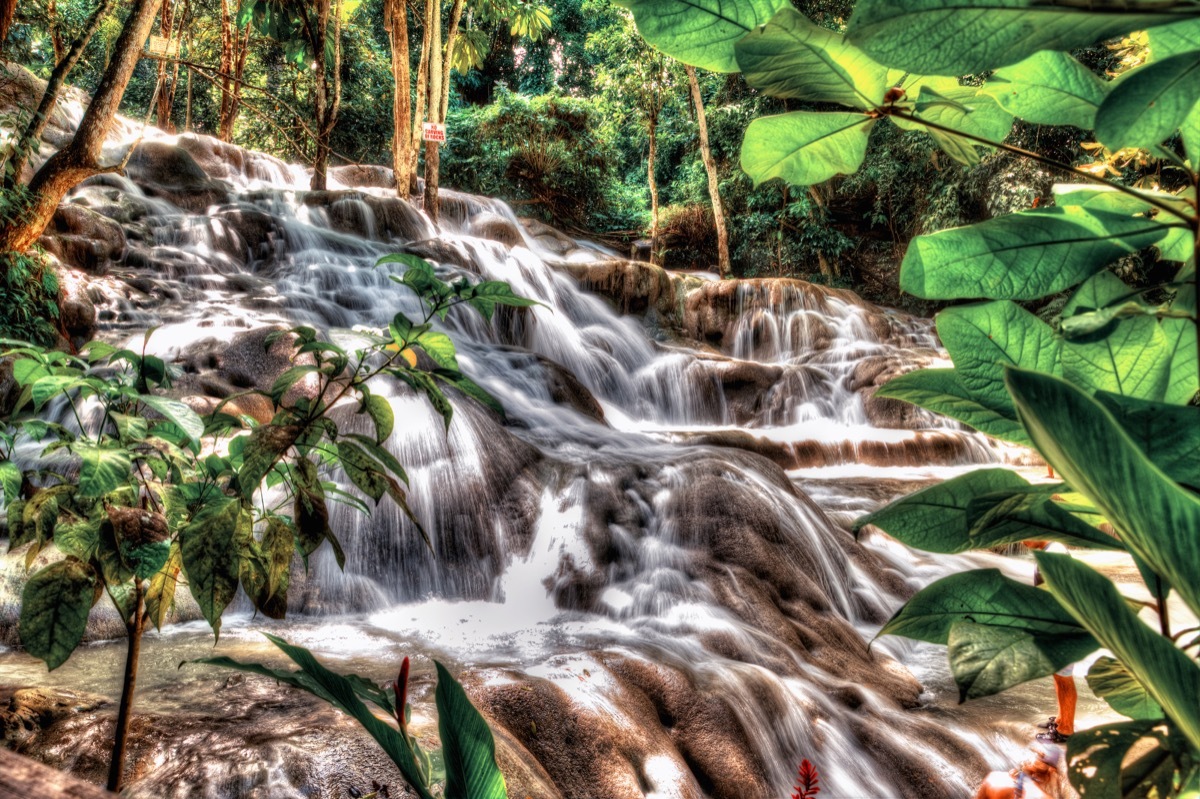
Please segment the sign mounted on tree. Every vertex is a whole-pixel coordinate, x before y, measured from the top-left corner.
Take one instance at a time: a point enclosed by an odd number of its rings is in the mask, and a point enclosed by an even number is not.
[[[432,123],[427,122],[422,124],[422,140],[443,143],[446,141],[446,126],[442,124]]]
[[[155,35],[151,35],[147,41],[146,48],[143,54],[144,57],[157,60],[169,60],[178,57],[180,44],[178,40],[172,40],[166,37]]]

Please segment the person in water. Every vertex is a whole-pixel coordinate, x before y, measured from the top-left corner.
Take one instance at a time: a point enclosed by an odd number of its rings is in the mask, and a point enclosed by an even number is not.
[[[1073,733],[1078,695],[1073,674],[1074,665],[1070,664],[1053,675],[1056,697],[1057,715],[1049,717],[1048,721],[1037,725],[1043,730],[1034,737],[1040,742],[1054,744],[1065,743]],[[1067,548],[1061,544],[1042,541],[1025,541],[1025,545],[1031,549],[1036,549],[1062,553],[1067,553]],[[1040,585],[1044,582],[1039,571],[1035,569],[1034,578],[1034,586]]]
[[[1030,748],[1033,756],[1016,769],[1009,772],[995,771],[988,774],[984,779],[973,799],[1066,799],[1071,795],[1062,772],[1062,749],[1054,744],[1040,744]]]

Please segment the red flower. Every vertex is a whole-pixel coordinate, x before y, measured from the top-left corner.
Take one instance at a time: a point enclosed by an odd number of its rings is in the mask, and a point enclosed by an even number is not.
[[[798,770],[798,780],[790,799],[812,799],[820,792],[818,771],[809,760],[803,759]]]
[[[402,733],[406,733],[405,709],[407,704],[407,699],[408,681],[410,666],[410,659],[406,656],[402,662],[398,678],[395,682],[396,708],[395,709],[397,719]]]

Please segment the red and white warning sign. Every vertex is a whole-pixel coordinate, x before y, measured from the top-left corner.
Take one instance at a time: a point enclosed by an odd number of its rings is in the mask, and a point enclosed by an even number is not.
[[[446,142],[446,126],[442,124],[432,123],[427,122],[422,124],[422,137],[424,141],[442,142]]]

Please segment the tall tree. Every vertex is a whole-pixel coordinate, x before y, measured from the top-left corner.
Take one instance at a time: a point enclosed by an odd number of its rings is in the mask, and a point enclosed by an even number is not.
[[[159,62],[158,73],[158,88],[156,96],[156,120],[158,127],[168,132],[174,132],[174,126],[171,119],[175,90],[175,81],[178,71],[177,65],[172,69],[168,59],[164,59]],[[183,22],[182,15],[176,15],[175,0],[163,0],[160,15],[160,35],[170,42],[177,38],[176,26]]]
[[[341,104],[341,32],[343,19],[348,5],[344,0],[250,0],[243,3],[238,20],[239,25],[251,21],[260,32],[282,44],[286,54],[293,63],[311,65],[312,77],[311,99],[313,104],[315,151],[310,189],[323,191],[327,186],[328,161],[331,153],[331,139]],[[350,11],[357,7],[357,1],[349,4]]]
[[[407,198],[411,194],[414,175],[412,155],[412,103],[410,94],[411,70],[408,33],[407,0],[384,0],[384,26],[390,38],[393,79],[393,131],[392,154],[397,193],[401,197]]]
[[[0,251],[25,251],[41,235],[61,200],[70,189],[88,177],[117,169],[119,165],[104,166],[100,164],[102,146],[131,76],[141,56],[141,46],[148,37],[163,0],[133,0],[131,9],[114,47],[108,64],[72,141],[49,158],[34,175],[25,193],[24,206],[19,213],[0,220]]]
[[[3,187],[11,190],[18,185],[29,158],[34,151],[56,107],[62,87],[68,75],[80,59],[85,48],[116,4],[116,0],[101,0],[64,56],[58,60],[49,78],[38,107],[31,116],[12,150],[5,167]]]
[[[4,52],[4,45],[16,11],[16,0],[0,0],[0,53]]]
[[[718,240],[718,263],[719,273],[722,278],[729,276],[731,269],[728,235],[722,202],[720,196],[717,169],[712,155],[708,137],[707,120],[702,96],[695,68],[690,65],[684,65],[688,77],[691,96],[695,109],[697,118],[701,156],[707,175],[709,192]]]
[[[665,106],[678,93],[678,68],[675,62],[647,45],[637,33],[630,15],[626,11],[623,24],[609,28],[592,37],[587,47],[604,53],[603,65],[597,68],[597,85],[620,101],[614,112],[624,117],[625,121],[645,126],[648,145],[647,180],[651,201],[651,223],[650,227],[651,261],[657,264],[660,259],[658,241],[659,219],[659,197],[656,173],[658,126]]]
[[[249,23],[239,28],[238,21],[242,13],[242,4],[239,0],[235,13],[230,0],[221,0],[220,6],[221,20],[221,100],[218,112],[218,138],[230,143],[233,138],[233,130],[241,109],[241,94],[252,27]]]

